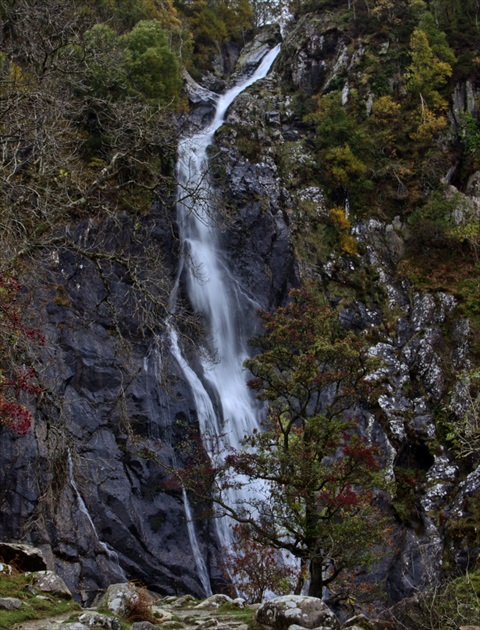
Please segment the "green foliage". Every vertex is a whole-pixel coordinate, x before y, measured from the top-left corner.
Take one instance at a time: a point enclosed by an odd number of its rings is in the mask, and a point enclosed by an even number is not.
[[[430,223],[436,225],[439,229],[446,230],[453,225],[452,216],[455,206],[455,200],[446,197],[442,190],[438,190],[430,194],[423,206],[417,209],[411,216],[410,222],[416,231],[421,230],[423,225]]]
[[[460,134],[459,134],[467,154],[471,155],[475,154],[480,147],[480,129],[477,117],[467,111],[460,114]]]
[[[478,572],[471,572],[464,576],[442,585],[417,594],[395,608],[394,619],[397,628],[407,630],[412,628],[426,630],[457,630],[461,627],[477,627],[480,613],[480,577]]]
[[[353,95],[353,111],[351,112],[341,104],[341,95],[337,90],[316,98],[317,106],[314,112],[307,116],[306,120],[314,122],[316,131],[315,142],[317,149],[317,158],[323,181],[326,185],[334,203],[339,204],[344,203],[347,199],[354,208],[361,206],[364,195],[371,190],[371,182],[368,173],[369,169],[367,165],[372,147],[364,125],[358,124],[358,119],[355,114],[355,104]]]
[[[448,79],[452,74],[452,68],[450,63],[441,60],[434,52],[429,43],[427,35],[422,29],[415,29],[410,40],[411,58],[411,62],[406,75],[407,82],[406,83],[407,89],[424,102],[434,110],[443,109],[446,104],[444,100],[439,94],[438,89],[445,85]]]
[[[165,103],[175,101],[179,96],[182,84],[178,62],[174,54],[170,49],[167,33],[157,21],[141,21],[135,25],[132,31],[122,38],[125,45],[124,61],[127,81],[132,90],[148,100],[153,100]]]
[[[139,21],[131,31],[121,37],[107,24],[97,24],[85,33],[83,49],[77,46],[74,51],[82,60],[84,71],[84,77],[80,85],[83,92],[97,99],[117,100],[128,96],[143,100],[167,104],[177,102],[182,85],[180,74],[180,67],[176,56],[170,47],[169,33],[156,21]]]
[[[121,50],[120,43],[117,33],[107,24],[101,23],[95,25],[84,34],[84,48],[78,46],[73,49],[73,53],[77,54],[79,58],[83,58],[84,77],[79,83],[80,90],[93,97],[102,99],[109,98],[116,99],[125,95],[127,89],[125,71],[121,61]]]
[[[454,52],[448,43],[446,33],[438,29],[434,17],[431,12],[425,11],[422,15],[419,21],[419,29],[425,33],[432,51],[440,60],[453,66],[457,62]]]
[[[220,52],[222,46],[229,41],[242,41],[247,30],[252,28],[254,20],[252,8],[248,0],[202,0],[192,3],[187,0],[176,0],[176,6],[179,12],[184,18],[192,35],[193,47],[193,63],[189,68],[194,76],[198,76],[207,69],[211,69],[214,56]]]
[[[180,25],[180,20],[171,0],[100,0],[95,8],[101,20],[103,21],[108,19],[119,31],[127,31],[131,29],[141,20],[158,20],[164,27],[171,28],[178,28]]]

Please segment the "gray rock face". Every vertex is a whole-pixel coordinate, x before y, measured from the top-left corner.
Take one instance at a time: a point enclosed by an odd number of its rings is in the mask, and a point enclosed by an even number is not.
[[[290,595],[276,598],[264,603],[258,608],[255,618],[258,623],[264,626],[278,630],[286,630],[294,624],[303,628],[317,628],[321,627],[327,630],[338,630],[340,625],[334,614],[330,610],[322,600],[311,597]]]
[[[0,474],[0,537],[4,540],[22,540],[33,543],[43,551],[49,568],[61,575],[72,592],[86,602],[111,583],[137,577],[165,594],[189,591],[201,597],[203,589],[199,581],[189,541],[183,501],[179,489],[169,484],[168,474],[154,462],[154,456],[171,463],[175,446],[183,443],[188,432],[197,432],[197,420],[191,395],[172,356],[162,350],[162,318],[168,299],[175,261],[171,253],[164,255],[163,267],[159,267],[159,252],[172,252],[170,241],[165,241],[164,216],[155,213],[135,229],[130,220],[112,225],[86,222],[77,226],[70,248],[50,251],[42,268],[45,284],[38,287],[36,311],[46,326],[47,339],[42,376],[50,394],[36,414],[34,429],[22,440],[2,429],[0,452],[3,464]],[[116,259],[129,258],[141,272],[157,303],[145,300],[125,265],[109,259],[97,266],[94,256],[100,250]],[[202,518],[195,525],[201,539],[200,545],[213,576],[220,575],[215,556],[208,557],[210,546],[215,544],[214,533]],[[155,451],[152,459],[140,456],[145,443]],[[183,449],[180,445],[175,456],[179,466],[184,460]]]
[[[283,77],[296,88],[308,94],[316,93],[330,84],[334,80],[338,81],[341,76],[347,77],[347,71],[352,61],[345,40],[334,24],[327,19],[323,20],[312,19],[311,16],[304,16],[298,22],[285,41],[282,58],[278,65]]]

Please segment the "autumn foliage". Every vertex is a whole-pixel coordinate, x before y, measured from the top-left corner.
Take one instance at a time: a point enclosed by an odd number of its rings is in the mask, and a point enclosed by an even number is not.
[[[234,576],[235,585],[243,597],[250,603],[260,603],[267,591],[271,591],[278,595],[287,594],[293,590],[298,576],[298,571],[292,562],[288,563],[279,551],[269,546],[265,546],[250,538],[249,528],[237,524],[234,528],[234,541],[230,550],[226,556],[226,563],[230,574]]]
[[[33,368],[20,363],[19,356],[24,354],[26,347],[32,344],[41,344],[45,341],[37,329],[27,327],[23,322],[17,302],[17,297],[22,288],[13,274],[0,274],[0,424],[6,426],[19,435],[25,434],[31,426],[33,416],[26,406],[19,401],[22,396],[37,396],[42,392],[36,380]]]

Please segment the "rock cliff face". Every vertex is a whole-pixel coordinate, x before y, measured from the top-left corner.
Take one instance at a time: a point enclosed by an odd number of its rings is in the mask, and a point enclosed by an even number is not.
[[[44,252],[35,280],[36,290],[28,310],[47,336],[40,371],[47,390],[36,411],[34,429],[23,439],[2,430],[0,450],[3,465],[0,475],[0,539],[31,542],[43,550],[50,565],[64,578],[71,590],[86,602],[109,584],[124,579],[139,579],[160,593],[204,595],[188,533],[183,494],[164,470],[141,452],[144,441],[170,467],[186,463],[185,443],[198,436],[198,424],[191,390],[169,348],[164,325],[170,307],[169,300],[178,265],[178,247],[171,201],[155,208],[149,217],[135,223],[126,216],[100,222],[81,221],[60,238],[66,245]],[[246,248],[242,269],[251,280],[248,290],[254,292],[263,306],[271,307],[284,292],[293,274],[293,257],[286,231],[274,218],[258,209],[250,211],[248,242],[235,245]],[[196,515],[194,525],[202,556],[206,560],[213,588],[221,588],[225,580],[213,524],[204,519],[205,506],[191,506]],[[185,341],[199,328],[187,305],[176,309]],[[225,238],[234,242],[248,223],[246,219],[226,231]],[[209,115],[209,93],[205,90],[206,102],[199,102],[196,124]],[[258,51],[279,36],[272,28],[257,41]]]
[[[321,189],[302,184],[302,173],[315,166],[310,128],[294,115],[287,87],[307,93],[326,91],[331,83],[347,86],[348,72],[365,51],[361,43],[346,42],[341,32],[328,19],[321,21],[315,16],[304,16],[286,38],[272,75],[236,100],[218,137],[214,161],[216,177],[238,225],[237,236],[227,233],[225,240],[234,265],[247,282],[249,259],[258,255],[268,265],[277,251],[286,251],[289,243],[295,248],[297,275],[317,278],[332,305],[338,305],[343,324],[356,330],[370,329],[377,341],[371,349],[382,361],[376,377],[386,382],[386,392],[379,398],[377,411],[357,410],[364,421],[364,433],[383,448],[384,464],[398,484],[392,508],[396,522],[394,552],[375,569],[375,579],[385,580],[389,598],[395,602],[441,579],[444,561],[465,567],[466,547],[452,545],[444,523],[452,513],[464,518],[469,496],[476,492],[476,470],[461,482],[460,467],[442,443],[444,428],[437,426],[437,410],[448,394],[452,374],[468,367],[469,321],[458,315],[456,299],[443,291],[432,294],[419,291],[396,270],[405,253],[408,228],[397,216],[393,221],[373,219],[356,221],[351,229],[362,254],[354,257],[330,250],[325,228],[329,221]],[[265,243],[254,236],[258,219],[265,221],[272,217],[276,229]],[[452,105],[457,113],[468,106],[468,99],[461,102],[458,89]],[[274,301],[281,301],[285,293],[274,279]],[[402,478],[409,473],[413,490],[403,486]],[[260,293],[265,295],[263,285],[257,286]],[[469,197],[469,204],[476,204],[475,198]],[[342,94],[348,99],[348,87]]]
[[[50,390],[37,411],[34,429],[26,438],[16,438],[6,432],[2,435],[2,505],[1,538],[31,541],[40,546],[71,588],[87,600],[99,589],[128,575],[146,581],[163,592],[189,591],[201,594],[191,554],[182,498],[177,490],[162,492],[165,475],[156,465],[138,457],[132,435],[147,436],[161,440],[166,458],[171,460],[173,451],[190,425],[195,425],[190,394],[179,378],[168,351],[162,352],[162,328],[171,277],[174,272],[174,255],[159,262],[159,255],[168,245],[161,225],[166,218],[157,212],[140,228],[126,220],[117,225],[79,224],[71,239],[72,247],[49,252],[50,264],[44,267],[43,284],[33,300],[41,322],[46,322],[47,342],[42,375]],[[156,294],[156,305],[142,301],[131,274],[138,273]],[[200,520],[204,551],[211,542],[208,525]],[[127,271],[122,257],[126,254],[136,269]]]
[[[21,439],[3,430],[0,442],[0,539],[27,541],[39,546],[72,591],[88,602],[96,591],[125,577],[138,579],[163,594],[203,594],[188,535],[182,494],[153,460],[140,456],[141,440],[147,437],[160,458],[172,464],[184,461],[184,442],[199,433],[193,398],[169,349],[164,328],[178,257],[172,214],[158,206],[137,225],[125,217],[100,223],[78,222],[67,236],[68,245],[45,252],[31,309],[48,337],[42,361],[43,378],[49,389],[37,410],[33,432]],[[477,470],[459,485],[459,468],[442,445],[435,422],[435,409],[448,389],[445,361],[459,370],[468,364],[468,322],[455,316],[456,301],[446,293],[429,294],[417,291],[395,272],[403,253],[406,228],[401,221],[362,220],[353,225],[352,233],[364,252],[356,257],[332,253],[325,233],[326,213],[322,190],[302,184],[301,172],[315,165],[307,129],[291,108],[292,98],[281,90],[285,84],[311,94],[340,81],[363,51],[362,45],[348,46],[335,24],[303,17],[287,37],[273,75],[237,98],[212,150],[212,172],[224,206],[221,240],[234,275],[262,307],[270,308],[285,302],[287,291],[307,273],[320,281],[331,304],[338,304],[344,324],[358,330],[369,328],[377,332],[374,351],[384,362],[378,376],[389,384],[375,414],[361,409],[366,433],[382,447],[385,464],[394,476],[414,470],[417,492],[397,496],[392,509],[396,516],[396,552],[378,568],[378,576],[386,580],[390,597],[395,601],[438,579],[446,552],[461,558],[462,547],[446,548],[442,520],[446,513],[463,514],[465,499],[477,491],[480,482]],[[197,505],[196,532],[215,589],[221,587],[223,578],[214,528]],[[194,90],[198,120],[208,117],[210,95]],[[185,338],[191,336],[185,319]]]

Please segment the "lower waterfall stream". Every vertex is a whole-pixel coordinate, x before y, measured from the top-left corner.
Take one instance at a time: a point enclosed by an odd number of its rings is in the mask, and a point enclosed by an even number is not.
[[[204,317],[214,359],[201,358],[202,374],[197,374],[182,353],[177,332],[169,324],[169,332],[171,349],[192,391],[204,446],[210,454],[210,438],[216,438],[221,450],[239,447],[242,439],[259,426],[259,409],[247,387],[243,362],[248,357],[247,340],[253,331],[244,312],[249,312],[252,319],[255,305],[245,294],[227,267],[219,243],[215,218],[214,195],[209,183],[207,150],[213,140],[214,134],[222,125],[228,108],[239,94],[268,73],[280,50],[278,45],[263,55],[257,68],[246,78],[218,97],[214,119],[206,128],[192,135],[180,139],[178,150],[177,173],[177,217],[182,254],[175,288],[172,295],[172,310],[174,310],[180,278],[185,277],[188,296],[194,311]],[[201,557],[185,489],[183,496],[190,540],[198,575],[207,596],[212,593],[205,560]],[[217,533],[221,547],[227,548],[232,543],[232,533],[228,518],[216,519]],[[242,499],[238,490],[227,499],[234,503]],[[243,488],[242,494],[260,491],[254,488]]]

